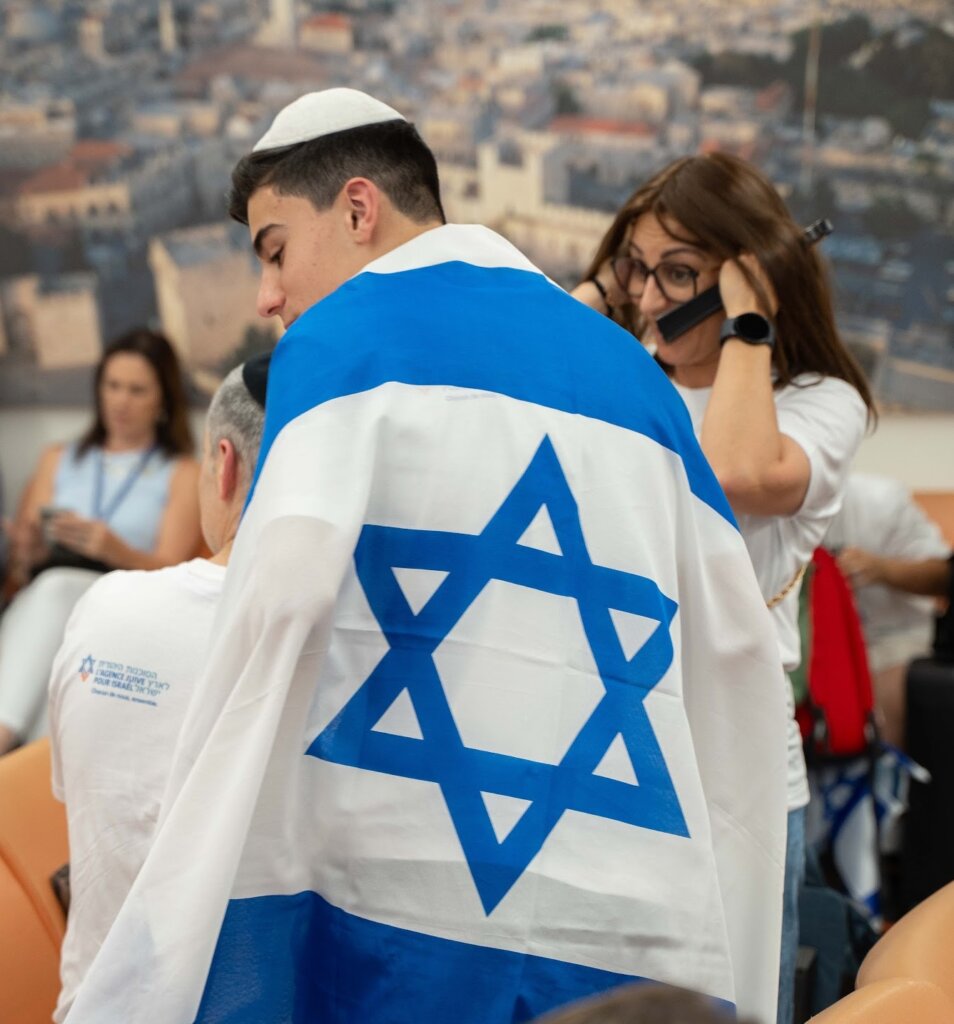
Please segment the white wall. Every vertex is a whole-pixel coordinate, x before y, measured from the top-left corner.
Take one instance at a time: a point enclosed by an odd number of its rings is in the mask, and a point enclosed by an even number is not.
[[[915,491],[954,491],[954,414],[895,414],[882,416],[875,432],[864,440],[855,463],[856,468],[897,478]],[[21,490],[31,473],[43,448],[48,445],[77,437],[88,422],[88,407],[77,408],[0,408],[0,472],[4,483],[5,514],[10,515],[15,508]],[[192,414],[194,433],[198,444],[204,421],[204,410],[195,410]]]
[[[954,414],[882,414],[875,432],[864,440],[855,461],[855,469],[893,477],[901,481],[914,491],[954,491]]]

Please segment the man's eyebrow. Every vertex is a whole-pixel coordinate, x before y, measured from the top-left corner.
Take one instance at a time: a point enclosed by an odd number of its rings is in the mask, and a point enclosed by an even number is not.
[[[256,234],[253,244],[254,251],[258,257],[262,258],[262,250],[267,234],[273,229],[284,226],[277,223],[270,223],[259,230]]]

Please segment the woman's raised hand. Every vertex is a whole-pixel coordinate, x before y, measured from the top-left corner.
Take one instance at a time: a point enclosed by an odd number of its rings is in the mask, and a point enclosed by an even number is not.
[[[630,300],[619,284],[608,259],[600,268],[595,276],[580,283],[572,292],[575,298],[598,311],[609,315]]]
[[[757,312],[766,317],[774,317],[778,310],[778,300],[773,286],[768,276],[754,255],[743,252],[736,260],[727,260],[722,265],[719,276],[719,288],[727,315],[731,318],[749,312]],[[743,273],[742,264],[749,271],[754,279],[761,286],[766,300],[761,300],[757,291]]]

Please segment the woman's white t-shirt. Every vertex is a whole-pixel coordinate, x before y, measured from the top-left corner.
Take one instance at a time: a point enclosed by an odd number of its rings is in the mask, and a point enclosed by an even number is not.
[[[840,508],[850,464],[865,432],[868,410],[855,388],[840,379],[805,373],[774,393],[779,432],[799,444],[809,460],[811,477],[803,503],[793,516],[736,516],[766,602],[779,594],[808,562],[825,535],[828,525]],[[801,659],[798,612],[800,586],[795,586],[772,610],[783,666],[788,673],[797,667]],[[800,732],[792,714],[789,724],[788,809],[805,806],[809,799]],[[700,435],[704,414],[712,393],[712,387],[691,389],[675,384],[688,409],[696,436]],[[794,711],[794,700],[789,692],[790,711]]]

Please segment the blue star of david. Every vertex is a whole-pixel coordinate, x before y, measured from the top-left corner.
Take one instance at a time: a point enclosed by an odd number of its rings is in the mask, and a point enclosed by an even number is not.
[[[95,661],[91,655],[88,655],[83,658],[79,671],[84,677],[93,673],[95,668]]]
[[[572,810],[686,838],[689,833],[666,763],[642,703],[672,663],[673,649],[669,628],[677,607],[650,579],[592,563],[585,544],[578,509],[549,438],[545,437],[522,476],[479,535],[365,525],[355,551],[356,573],[390,648],[347,704],[310,746],[306,754],[357,768],[436,783],[440,787],[485,912],[489,915],[530,864],[565,811]],[[463,743],[433,659],[434,652],[491,579],[575,599],[605,692],[557,766],[467,747]],[[393,568],[443,569],[448,575],[415,615],[395,577]],[[612,621],[610,609],[637,614],[659,623],[644,645],[628,660]],[[499,842],[480,792],[519,798],[530,803],[512,830]],[[372,730],[406,688],[419,722],[421,739]],[[635,785],[593,773],[617,736],[621,735],[639,781]],[[546,506],[562,555],[517,543],[542,507]]]

